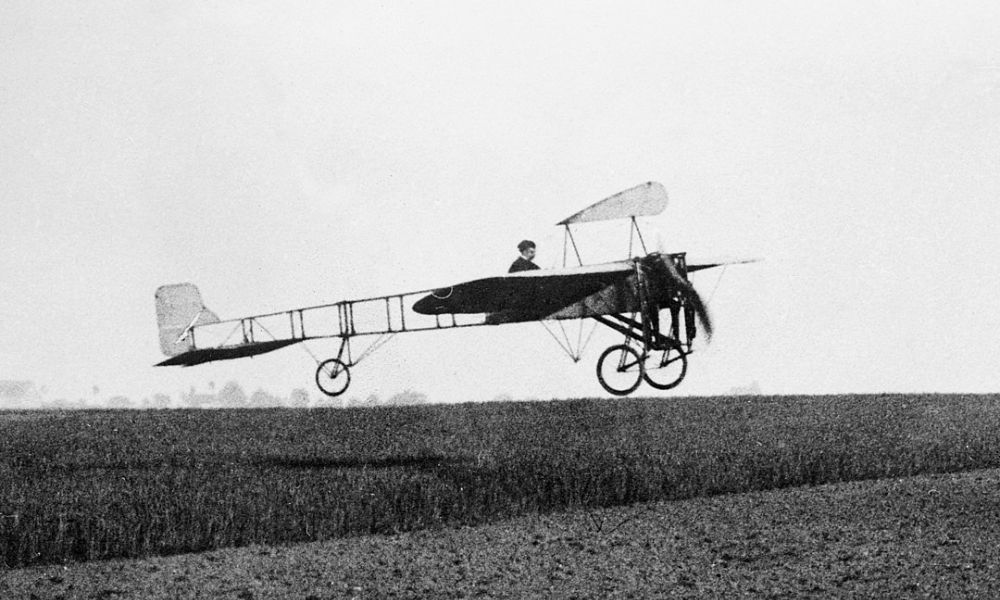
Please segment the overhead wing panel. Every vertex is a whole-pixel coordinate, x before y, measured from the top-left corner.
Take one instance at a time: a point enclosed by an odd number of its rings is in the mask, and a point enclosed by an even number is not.
[[[596,203],[561,221],[556,225],[567,225],[577,223],[656,215],[662,213],[666,207],[668,200],[667,192],[661,183],[653,182],[648,182],[609,197]]]

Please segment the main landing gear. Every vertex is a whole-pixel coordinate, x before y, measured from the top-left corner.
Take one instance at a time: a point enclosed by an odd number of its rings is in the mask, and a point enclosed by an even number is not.
[[[621,313],[593,316],[595,320],[624,335],[624,343],[609,347],[600,356],[597,363],[597,377],[603,388],[611,394],[623,396],[634,392],[644,380],[655,389],[668,390],[682,383],[687,371],[687,356],[691,351],[695,330],[696,307],[701,303],[684,277],[676,273],[676,264],[668,273],[672,279],[652,286],[647,270],[641,262],[636,261],[636,293],[639,310],[629,316]],[[660,308],[669,309],[669,328],[661,329]],[[655,296],[650,292],[651,286],[658,291]],[[680,291],[689,288],[690,292],[686,295]]]
[[[612,394],[622,396],[630,394],[637,389],[643,380],[656,389],[665,390],[674,388],[684,379],[687,369],[687,354],[679,342],[672,338],[661,338],[655,348],[646,349],[633,347],[627,343],[611,346],[602,353],[597,362],[597,377],[603,388]]]

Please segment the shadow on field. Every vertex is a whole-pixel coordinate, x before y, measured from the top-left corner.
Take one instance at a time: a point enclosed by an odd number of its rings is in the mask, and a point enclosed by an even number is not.
[[[459,458],[442,455],[421,455],[415,456],[395,455],[382,457],[341,457],[335,458],[309,457],[265,456],[253,461],[254,466],[287,469],[370,469],[411,468],[426,470],[435,470],[464,462]]]

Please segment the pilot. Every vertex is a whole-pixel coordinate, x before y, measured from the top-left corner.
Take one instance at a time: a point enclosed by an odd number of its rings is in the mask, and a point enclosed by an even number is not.
[[[532,260],[536,254],[536,246],[534,242],[529,240],[524,240],[519,243],[517,247],[521,255],[511,264],[508,272],[513,273],[522,271],[535,270],[540,269]]]

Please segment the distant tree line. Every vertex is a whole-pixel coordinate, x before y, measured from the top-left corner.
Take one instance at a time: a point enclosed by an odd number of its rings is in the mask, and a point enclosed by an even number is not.
[[[231,380],[216,391],[214,383],[210,383],[208,391],[199,391],[194,387],[173,397],[162,392],[136,400],[120,395],[105,398],[100,396],[100,389],[94,385],[92,398],[80,398],[73,400],[62,398],[49,398],[45,388],[38,388],[30,381],[0,381],[0,410],[57,409],[61,410],[95,408],[124,409],[215,408],[258,408],[281,407],[299,408],[318,407],[339,407],[426,404],[428,400],[425,394],[411,390],[404,390],[384,400],[373,394],[365,398],[330,398],[319,393],[310,394],[306,389],[296,388],[286,397],[276,395],[259,388],[249,396],[239,383]]]

